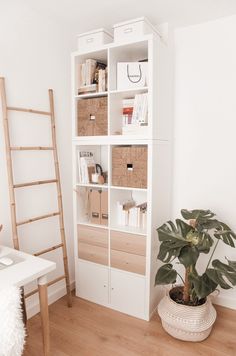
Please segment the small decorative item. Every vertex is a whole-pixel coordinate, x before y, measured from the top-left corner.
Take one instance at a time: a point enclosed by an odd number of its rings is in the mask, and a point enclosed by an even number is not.
[[[178,274],[184,285],[173,287],[161,301],[158,306],[158,312],[161,319],[163,328],[171,335],[178,339],[189,341],[201,341],[208,337],[211,331],[216,318],[216,312],[211,302],[210,296],[219,286],[224,289],[229,289],[236,285],[236,261],[231,261],[226,258],[226,264],[217,259],[212,259],[218,244],[223,243],[235,248],[236,234],[224,223],[215,218],[215,214],[208,210],[181,210],[182,217],[190,222],[188,223],[180,219],[176,219],[175,223],[169,221],[161,226],[157,229],[160,242],[161,242],[158,257],[164,264],[158,269],[155,280],[155,285],[164,285],[176,283],[177,276]],[[202,253],[207,254],[211,253],[204,274],[200,274],[196,266],[198,260]],[[173,267],[173,262],[175,259],[185,268],[185,275],[184,280]]]

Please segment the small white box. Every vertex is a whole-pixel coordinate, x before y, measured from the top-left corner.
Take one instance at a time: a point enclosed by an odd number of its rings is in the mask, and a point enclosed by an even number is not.
[[[146,87],[148,84],[148,62],[118,62],[117,65],[117,90],[122,90],[131,89],[139,87]]]
[[[114,41],[117,42],[123,42],[131,40],[139,39],[139,37],[148,34],[152,33],[156,33],[159,34],[158,30],[144,17],[140,17],[142,18],[137,18],[129,21],[118,23],[113,26],[114,32]]]
[[[80,51],[84,51],[92,49],[103,45],[109,43],[113,41],[113,37],[108,31],[103,28],[101,28],[96,30],[77,35],[77,40],[78,48]]]

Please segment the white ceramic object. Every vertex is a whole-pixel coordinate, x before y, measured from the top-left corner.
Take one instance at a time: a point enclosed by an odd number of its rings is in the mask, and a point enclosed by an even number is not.
[[[102,28],[100,29],[99,29],[84,33],[78,35],[77,38],[78,49],[80,52],[87,51],[111,42],[113,41],[113,37],[106,29]]]
[[[163,327],[167,333],[176,338],[185,341],[199,342],[207,338],[211,332],[212,328],[217,316],[216,311],[211,302],[209,297],[204,305],[196,306],[188,306],[179,304],[175,302],[167,295],[159,302],[158,308],[158,313],[161,319]]]

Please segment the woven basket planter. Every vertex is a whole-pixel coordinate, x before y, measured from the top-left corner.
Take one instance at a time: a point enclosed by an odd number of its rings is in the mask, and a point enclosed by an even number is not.
[[[178,304],[171,299],[167,294],[160,302],[158,306],[158,313],[161,319],[163,328],[172,336],[178,339],[185,341],[199,342],[207,338],[211,332],[214,323],[216,319],[216,311],[211,302],[210,298],[203,304],[199,306],[189,306]]]

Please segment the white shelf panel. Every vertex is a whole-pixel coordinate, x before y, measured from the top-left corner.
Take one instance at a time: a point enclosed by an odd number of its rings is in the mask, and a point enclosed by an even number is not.
[[[83,183],[77,183],[76,186],[79,187],[84,187],[99,188],[103,188],[107,189],[108,188],[108,184],[107,183],[103,184]]]
[[[124,97],[129,96],[135,96],[135,94],[146,92],[148,91],[148,86],[144,86],[146,87],[139,87],[138,89],[138,87],[134,89],[133,88],[124,90],[112,90],[111,89],[110,94],[119,94]]]
[[[110,230],[118,231],[123,232],[131,233],[132,234],[136,234],[144,236],[148,235],[147,234],[146,230],[142,229],[138,227],[130,226],[116,225],[112,225],[114,226],[110,226]]]
[[[108,226],[96,224],[93,224],[88,222],[80,221],[82,222],[78,221],[77,224],[78,225],[82,225],[87,226],[100,228],[105,229],[107,230],[108,228]]]
[[[118,190],[131,190],[136,191],[147,192],[147,188],[137,188],[129,187],[115,186],[111,186],[111,189]]]
[[[81,99],[92,98],[105,96],[109,95],[108,94],[107,90],[106,92],[95,92],[83,94],[75,95],[75,99]]]
[[[120,145],[125,144],[125,145],[129,144],[130,145],[135,144],[139,145],[146,144],[153,142],[153,140],[149,137],[130,135],[111,135],[109,136],[74,136],[72,140],[77,145],[88,145],[86,146],[93,145]]]

